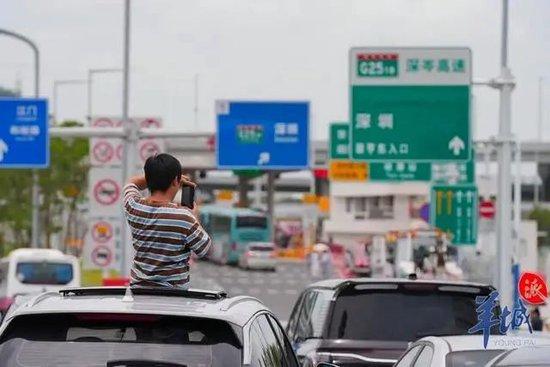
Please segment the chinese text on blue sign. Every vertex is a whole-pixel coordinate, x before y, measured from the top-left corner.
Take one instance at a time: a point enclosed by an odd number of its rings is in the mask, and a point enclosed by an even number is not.
[[[264,102],[256,101],[248,102],[216,101],[217,123],[217,157],[218,167],[224,169],[264,169],[268,170],[287,169],[303,169],[309,167],[309,102]]]
[[[49,164],[49,145],[47,101],[43,99],[0,98],[0,168],[46,168]]]

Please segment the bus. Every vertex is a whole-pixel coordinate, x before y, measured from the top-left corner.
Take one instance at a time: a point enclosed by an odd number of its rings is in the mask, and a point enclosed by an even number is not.
[[[64,254],[58,250],[52,249],[20,248],[12,251],[7,257],[0,259],[0,314],[5,314],[13,302],[16,296],[28,294],[36,294],[48,291],[57,291],[64,288],[71,287],[79,287],[81,281],[80,266],[78,260],[73,256]]]
[[[270,242],[269,220],[266,214],[262,212],[245,208],[238,208],[214,205],[206,205],[200,208],[201,223],[212,239],[212,248],[209,253],[208,258],[215,262],[222,264],[230,264],[234,265],[238,264],[240,256],[245,252],[247,244],[251,242]]]

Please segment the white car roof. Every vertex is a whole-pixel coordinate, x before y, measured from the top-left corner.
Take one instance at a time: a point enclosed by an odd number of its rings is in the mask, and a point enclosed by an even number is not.
[[[511,349],[523,346],[550,346],[550,334],[535,333],[531,334],[527,332],[518,331],[512,332],[507,335],[490,335],[486,349],[494,350],[497,349]],[[459,335],[455,336],[435,337],[424,337],[418,341],[427,341],[437,345],[445,342],[450,349],[450,352],[477,350],[485,349],[483,345],[483,335]]]
[[[65,291],[44,293],[32,298],[23,304],[5,320],[7,324],[12,319],[22,315],[39,314],[74,313],[113,313],[146,314],[199,317],[217,319],[227,321],[242,327],[258,312],[270,310],[256,298],[245,296],[241,296],[226,298],[223,292],[213,291],[189,290],[193,292],[203,292],[207,294],[221,295],[219,298],[211,297],[192,296],[131,294],[125,293],[125,289],[120,287],[105,287],[103,288],[79,288],[76,294]],[[102,295],[101,289],[106,290]]]

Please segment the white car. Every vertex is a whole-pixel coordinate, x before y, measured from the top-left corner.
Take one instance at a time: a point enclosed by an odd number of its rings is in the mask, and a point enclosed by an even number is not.
[[[483,335],[477,335],[449,336],[441,337],[425,337],[411,344],[407,350],[396,363],[394,367],[442,367],[447,366],[458,367],[483,366],[488,362],[508,350],[526,346],[550,346],[550,336],[542,334],[530,334],[519,332],[518,333],[506,335],[490,335],[486,349],[483,345]]]
[[[239,259],[239,267],[246,269],[255,269],[276,270],[277,258],[274,244],[267,242],[251,242],[246,245],[245,251],[241,255]]]

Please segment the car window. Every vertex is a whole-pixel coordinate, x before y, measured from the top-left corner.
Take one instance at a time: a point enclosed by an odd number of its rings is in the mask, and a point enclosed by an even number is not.
[[[298,319],[301,312],[301,308],[303,303],[303,299],[305,298],[305,294],[307,294],[308,293],[303,293],[298,299],[295,304],[288,322],[286,329],[287,334],[291,340],[294,340],[295,333]]]
[[[31,315],[17,316],[12,320],[0,339],[0,359],[2,366],[62,366],[66,367],[89,366],[106,366],[111,361],[129,359],[138,360],[146,364],[150,361],[179,363],[188,367],[240,365],[242,348],[237,329],[225,321],[200,318],[137,314],[125,314],[77,313],[79,314]]]
[[[282,346],[285,359],[289,367],[298,367],[297,362],[294,355],[294,352],[288,340],[280,326],[275,319],[271,316],[267,314],[267,318],[273,329],[274,330],[280,345]]]
[[[284,359],[284,352],[280,345],[274,332],[266,317],[261,315],[255,319],[251,325],[250,330],[251,365],[253,367],[282,367],[287,365]]]
[[[476,350],[453,352],[446,354],[446,367],[459,367],[480,366],[484,365],[505,351],[503,350]]]
[[[425,336],[447,334],[465,335],[469,329],[477,323],[477,317],[475,299],[475,294],[462,293],[440,292],[429,289],[399,290],[395,289],[381,290],[365,290],[349,289],[342,292],[335,301],[330,324],[329,337],[334,339],[409,341],[413,341]]]
[[[309,291],[304,297],[300,313],[297,324],[296,333],[296,338],[303,340],[308,338],[313,335],[313,329],[311,321],[311,317],[317,294],[318,293],[314,291]]]
[[[431,364],[432,359],[433,355],[433,348],[429,346],[425,346],[421,352],[418,356],[414,364],[414,367],[421,367],[430,366]]]
[[[69,263],[36,262],[18,262],[16,268],[16,276],[21,283],[28,284],[39,284],[62,285],[68,284],[73,278],[73,265]]]
[[[408,351],[395,366],[396,367],[411,367],[413,362],[421,349],[424,346],[420,345],[417,345]]]

